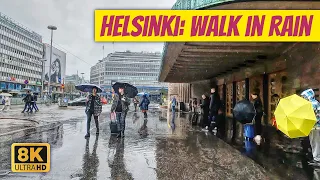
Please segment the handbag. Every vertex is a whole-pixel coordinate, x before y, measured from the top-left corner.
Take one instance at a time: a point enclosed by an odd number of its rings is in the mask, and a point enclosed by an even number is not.
[[[110,115],[110,120],[112,121],[116,121],[116,113],[115,112],[111,112]]]

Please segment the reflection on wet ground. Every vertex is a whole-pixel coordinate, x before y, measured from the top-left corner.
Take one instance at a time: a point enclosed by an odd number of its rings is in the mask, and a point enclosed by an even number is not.
[[[104,179],[140,179],[144,180],[161,179],[236,179],[293,179],[289,177],[297,177],[294,179],[307,179],[305,174],[282,164],[278,159],[274,159],[272,154],[276,154],[280,152],[266,154],[272,158],[268,158],[249,142],[245,143],[246,151],[242,151],[243,146],[233,145],[233,147],[216,137],[190,125],[188,114],[160,112],[152,109],[148,115],[148,119],[144,119],[142,113],[129,112],[126,122],[126,137],[122,140],[110,135],[108,113],[104,113],[100,119],[100,127],[101,131],[99,136],[95,136],[95,127],[92,131],[92,137],[88,140],[84,139],[86,125],[84,116],[80,118],[70,118],[61,125],[56,127],[49,131],[33,134],[21,139],[14,140],[14,142],[49,142],[51,146],[51,172],[41,174],[21,173],[17,174],[11,173],[2,178],[7,179]],[[0,145],[0,173],[10,169],[10,146],[11,142]],[[73,115],[83,113],[83,109],[74,109]],[[249,155],[253,160],[240,153]],[[269,164],[273,164],[274,168],[270,168]],[[252,161],[257,161],[260,165]]]

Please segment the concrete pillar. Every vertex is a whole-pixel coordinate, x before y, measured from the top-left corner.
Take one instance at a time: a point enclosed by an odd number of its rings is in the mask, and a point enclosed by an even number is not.
[[[183,102],[186,103],[187,101],[187,85],[185,82],[183,85]]]

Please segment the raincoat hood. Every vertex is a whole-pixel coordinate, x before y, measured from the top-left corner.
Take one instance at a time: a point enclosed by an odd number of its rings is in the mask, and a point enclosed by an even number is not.
[[[315,94],[313,90],[312,89],[308,89],[304,91],[301,93],[301,95],[302,97],[310,101],[315,100]]]

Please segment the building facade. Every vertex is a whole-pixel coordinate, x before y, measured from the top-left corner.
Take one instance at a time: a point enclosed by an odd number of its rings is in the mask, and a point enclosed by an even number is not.
[[[41,81],[43,65],[42,66],[43,51],[42,36],[27,28],[1,13],[0,14],[0,81],[0,91],[6,90],[13,93],[19,91],[23,88],[31,88],[33,91],[40,92],[42,84]]]
[[[125,52],[118,52],[112,53],[102,60],[99,61],[95,66],[91,67],[90,78],[90,82],[94,84],[100,85],[109,91],[113,82],[120,82],[129,83],[137,87],[140,92],[145,91],[147,92],[158,91],[162,89],[167,89],[167,83],[159,83],[158,80],[160,70],[161,62],[161,53],[134,52],[127,51]]]

